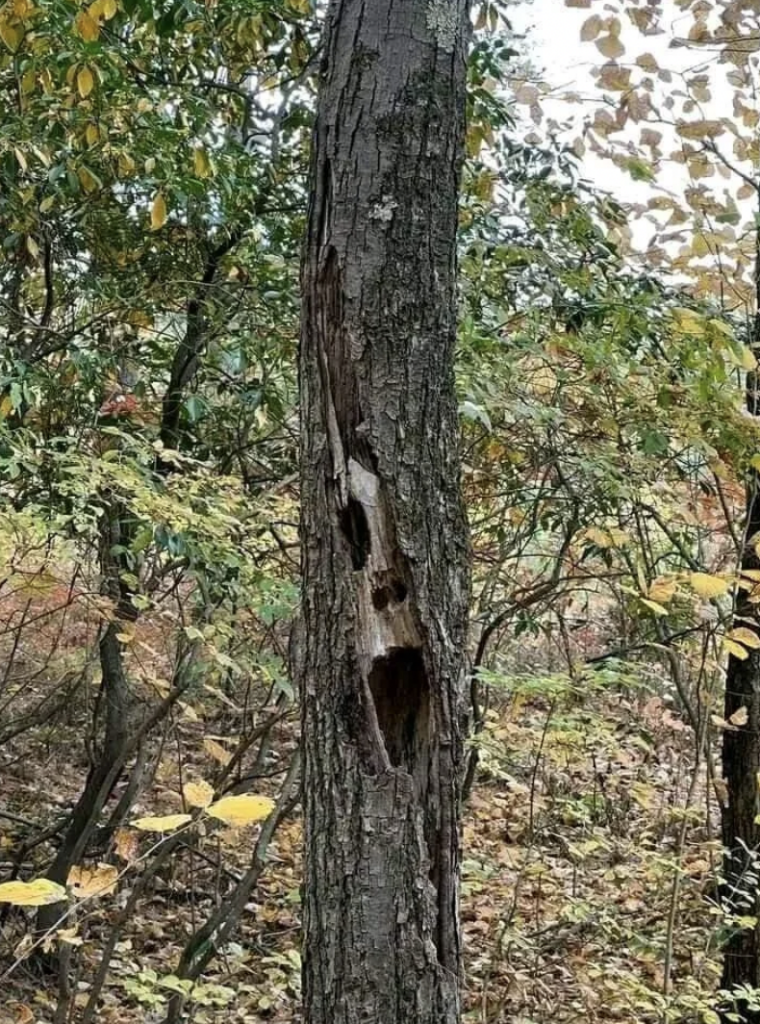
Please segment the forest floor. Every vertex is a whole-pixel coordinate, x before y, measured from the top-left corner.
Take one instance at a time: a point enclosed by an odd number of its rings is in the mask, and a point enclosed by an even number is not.
[[[465,812],[462,911],[466,965],[464,984],[466,1022],[531,1024],[610,1021],[710,1021],[709,999],[717,984],[716,935],[723,919],[709,897],[719,848],[713,832],[716,815],[701,777],[692,787],[693,741],[689,730],[658,696],[601,696],[592,712],[569,695],[554,700],[501,697],[488,714],[480,778]],[[150,1024],[162,1021],[171,992],[160,981],[175,970],[182,945],[246,865],[257,826],[210,835],[200,853],[175,859],[131,915],[117,945],[95,1024]],[[281,826],[270,849],[267,869],[247,908],[237,936],[208,970],[187,1018],[197,1024],[298,1020],[299,1005],[299,898],[301,825],[297,816]],[[70,750],[72,760],[62,765],[38,737],[33,750],[27,738],[10,745],[2,781],[2,809],[41,825],[55,819],[81,784],[81,748],[74,723],[67,748],[58,735],[51,751]],[[5,916],[0,934],[0,972],[17,963],[2,982],[1,1024],[52,1023],[58,998],[55,980],[41,978],[27,952],[31,914],[18,910]],[[115,894],[87,903],[79,915],[73,1022],[84,1005],[101,949],[132,884],[127,870]],[[177,811],[178,758],[167,753],[138,808]],[[18,839],[29,831],[21,821],[0,821],[0,860],[4,876]],[[189,742],[200,727],[190,721],[181,730],[187,749],[202,752],[181,765],[186,778],[204,771],[202,743]]]

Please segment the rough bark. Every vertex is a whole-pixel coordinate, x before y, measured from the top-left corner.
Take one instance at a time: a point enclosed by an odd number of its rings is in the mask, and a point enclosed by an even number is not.
[[[729,658],[724,705],[726,721],[741,708],[746,707],[748,714],[747,724],[737,730],[724,732],[722,758],[723,776],[728,794],[726,805],[722,809],[722,836],[724,848],[724,904],[733,914],[760,919],[760,892],[758,881],[760,862],[760,828],[757,823],[760,813],[760,651],[750,651],[747,659]],[[728,990],[738,986],[760,987],[760,923],[754,927],[733,930],[725,944],[721,987]],[[760,533],[760,475],[752,471],[747,490],[746,517],[741,565],[742,570],[759,571],[760,563],[755,546]],[[760,635],[756,605],[752,604],[746,591],[740,590],[736,606],[736,615],[741,625],[752,628]],[[747,409],[754,416],[760,414],[759,374],[752,372],[747,375]],[[760,354],[760,313],[754,323],[753,351]],[[760,1014],[742,1006],[742,1011],[747,1022],[760,1022]]]
[[[295,668],[300,685],[305,762],[304,1003],[307,1024],[454,1024],[459,1018],[458,835],[462,694],[469,580],[467,528],[459,490],[458,433],[453,377],[457,203],[464,130],[466,48],[469,22],[466,0],[332,0],[328,9],[312,160],[311,199],[304,255],[301,351],[303,616]]]

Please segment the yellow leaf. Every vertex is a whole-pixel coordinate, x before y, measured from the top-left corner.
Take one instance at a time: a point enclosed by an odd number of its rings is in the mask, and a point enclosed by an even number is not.
[[[100,31],[97,21],[86,11],[82,11],[77,16],[75,20],[75,28],[80,37],[88,42],[94,41],[98,38]]]
[[[722,645],[727,652],[739,660],[747,660],[749,656],[749,653],[745,647],[729,639],[724,639]]]
[[[15,53],[21,38],[21,32],[15,28],[6,20],[2,19],[0,22],[0,38],[10,52]]]
[[[209,806],[213,800],[214,794],[213,788],[205,781],[202,780],[197,782],[189,782],[183,788],[183,793],[186,803],[190,806],[204,808]]]
[[[740,727],[745,726],[748,721],[748,709],[743,705],[726,720],[717,715],[711,715],[711,721],[713,725],[725,731],[730,731],[734,732],[739,731]]]
[[[645,71],[650,74],[654,74],[659,70],[659,66],[655,57],[650,52],[646,52],[637,56],[635,63]]]
[[[232,826],[241,827],[266,818],[274,808],[274,802],[267,797],[248,794],[224,797],[208,807],[208,814]]]
[[[203,739],[203,746],[207,753],[221,764],[225,766],[229,764],[232,756],[228,751],[217,742],[210,738]]]
[[[168,832],[173,831],[192,820],[191,815],[178,813],[164,816],[148,816],[131,821],[133,827],[141,831],[154,832]]]
[[[34,1024],[36,1018],[34,1012],[27,1004],[17,1002],[13,1004],[14,1016],[13,1024]]]
[[[118,880],[118,869],[114,866],[101,863],[94,867],[80,866],[74,866],[69,873],[66,884],[76,898],[81,899],[97,896],[104,896],[115,891]]]
[[[754,455],[750,460],[750,466],[757,471],[760,472],[760,455]]]
[[[602,27],[602,20],[599,15],[593,15],[583,22],[580,32],[580,37],[582,41],[591,41],[597,37]]]
[[[732,726],[741,727],[747,725],[749,716],[748,715],[748,710],[746,706],[742,706],[729,717],[728,721]]]
[[[102,7],[102,15],[106,21],[114,17],[118,9],[116,0],[103,0]]]
[[[676,579],[670,575],[657,578],[650,584],[647,595],[650,600],[662,604],[666,603],[674,597],[677,590],[677,586]]]
[[[77,74],[77,89],[81,98],[86,98],[90,93],[94,86],[94,78],[92,73],[87,66],[83,66]]]
[[[623,67],[615,62],[609,62],[600,69],[599,76],[599,81],[602,88],[614,91],[626,91],[630,89],[631,68]]]
[[[692,572],[689,577],[689,583],[694,592],[699,596],[708,599],[718,597],[727,593],[729,589],[729,583],[724,579],[720,577],[700,572]]]
[[[732,640],[745,646],[752,649],[760,649],[760,636],[753,630],[746,627],[736,627],[726,634],[727,638]]]
[[[87,195],[97,190],[98,186],[98,182],[88,169],[84,166],[80,166],[76,172],[83,190]]]
[[[606,36],[595,39],[595,45],[604,56],[610,60],[616,60],[625,54],[625,49],[617,36],[611,34]]]
[[[583,533],[584,538],[590,541],[598,547],[605,549],[614,546],[614,541],[609,531],[596,527],[589,527]]]
[[[76,924],[70,928],[57,930],[55,934],[59,942],[74,946],[79,946],[83,944],[83,938],[78,934],[78,930]],[[14,1024],[18,1024],[18,1022],[14,1022]]]
[[[748,372],[751,372],[757,368],[757,360],[754,354],[749,347],[742,345],[740,351],[740,364],[742,368]]]
[[[211,174],[211,167],[209,157],[204,149],[197,148],[193,152],[193,163],[195,175],[200,178],[208,178]]]
[[[4,419],[8,417],[13,410],[14,407],[12,399],[9,395],[5,395],[0,402],[0,419]]]
[[[657,615],[668,615],[668,610],[657,602],[646,598],[640,597],[641,604],[643,604]]]
[[[158,192],[154,199],[151,210],[151,229],[155,231],[160,229],[165,224],[168,215],[166,203],[162,193]]]
[[[672,314],[676,322],[676,326],[681,333],[689,335],[698,336],[704,335],[706,328],[705,320],[698,314],[692,310],[682,307],[677,307],[672,310]]]
[[[630,542],[628,534],[623,530],[614,526],[606,529],[592,526],[583,531],[583,537],[601,548],[609,548],[614,547],[619,548],[627,546]]]
[[[178,700],[178,705],[182,711],[184,717],[193,722],[197,722],[200,721],[200,717],[192,705]]]
[[[93,146],[99,141],[99,132],[97,126],[93,124],[88,124],[86,128],[85,135],[88,145]]]
[[[114,844],[116,854],[123,860],[127,862],[131,862],[136,858],[139,847],[139,840],[135,833],[123,828],[116,831]]]
[[[136,166],[134,161],[128,153],[121,152],[118,156],[118,171],[121,176],[126,176],[134,172]]]
[[[13,881],[0,884],[0,902],[6,902],[16,906],[42,906],[66,901],[66,890],[56,883],[43,878],[27,882]]]

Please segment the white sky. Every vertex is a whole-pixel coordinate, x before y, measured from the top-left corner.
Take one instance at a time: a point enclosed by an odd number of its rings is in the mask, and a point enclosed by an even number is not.
[[[621,37],[627,51],[619,60],[620,65],[633,67],[636,56],[645,52],[652,53],[660,67],[675,72],[671,85],[657,81],[652,100],[655,106],[679,88],[679,73],[704,68],[709,77],[712,99],[704,108],[691,114],[691,119],[732,114],[732,90],[726,81],[726,65],[720,66],[714,53],[701,53],[690,47],[672,47],[672,40],[687,33],[694,19],[676,7],[675,0],[659,0],[656,6],[662,13],[660,34],[643,36],[631,24],[621,3],[592,1],[591,8],[568,8],[562,0],[533,0],[512,9],[512,21],[515,29],[526,35],[526,55],[557,97],[567,90],[580,93],[584,101],[580,104],[568,104],[546,97],[542,104],[547,114],[562,123],[572,121],[575,127],[568,129],[568,140],[580,136],[584,116],[590,116],[601,106],[602,92],[590,72],[606,62],[593,43],[580,40],[580,27],[594,13],[606,18],[613,14],[619,17],[623,27]],[[584,175],[623,201],[644,203],[653,196],[653,185],[635,181],[625,172],[587,150],[581,164]],[[657,169],[657,185],[665,191],[680,196],[692,182],[684,165],[665,159]],[[634,222],[634,246],[645,250],[655,228],[645,218]],[[655,124],[664,137],[662,148],[665,155],[680,147],[680,141],[668,125]],[[726,185],[731,185],[734,192],[738,182],[723,180],[716,176],[706,182],[720,198]],[[628,137],[637,140],[641,125],[631,125]],[[732,155],[730,137],[725,145],[728,156]],[[673,121],[675,112],[665,111],[666,117]],[[633,77],[642,73],[637,68]],[[615,137],[625,139],[626,133]]]

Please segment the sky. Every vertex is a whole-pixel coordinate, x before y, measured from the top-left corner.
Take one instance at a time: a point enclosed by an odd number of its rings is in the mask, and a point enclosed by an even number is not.
[[[732,112],[732,91],[725,78],[726,67],[718,66],[715,54],[702,55],[691,48],[671,46],[673,39],[687,34],[693,16],[678,9],[674,0],[658,0],[657,6],[661,13],[661,34],[643,36],[631,26],[622,3],[592,1],[590,9],[568,8],[562,0],[531,0],[513,7],[512,18],[514,28],[526,36],[526,54],[551,91],[542,103],[547,113],[562,122],[572,119],[578,127],[567,131],[570,139],[579,136],[583,119],[600,106],[601,92],[590,72],[605,62],[594,44],[580,40],[581,26],[591,14],[618,14],[623,25],[622,37],[628,51],[619,60],[623,66],[645,51],[652,54],[660,66],[676,73],[671,86],[656,85],[662,97],[679,86],[678,72],[693,71],[703,65],[709,75],[712,98],[701,116],[718,117]],[[652,195],[652,185],[635,181],[621,169],[587,151],[582,160],[583,175],[625,202],[646,202]],[[658,169],[657,183],[666,192],[681,196],[690,183],[688,171],[683,164],[665,160]],[[634,228],[634,245],[645,250],[654,227],[642,218]],[[680,142],[672,130],[658,124],[664,136],[664,152],[680,148]],[[579,92],[585,102],[571,105],[550,98],[552,94],[560,97],[566,90]],[[638,138],[639,125],[629,137]]]

